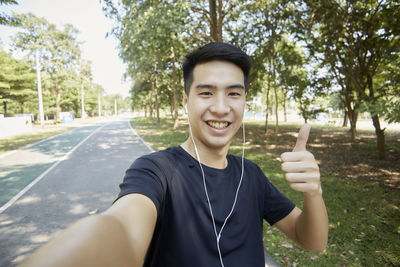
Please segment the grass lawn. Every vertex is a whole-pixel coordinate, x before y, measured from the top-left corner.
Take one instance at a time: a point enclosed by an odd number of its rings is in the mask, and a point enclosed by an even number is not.
[[[10,137],[0,138],[0,154],[3,153],[20,148],[24,146],[44,139],[53,136],[73,129],[79,126],[91,124],[96,122],[101,119],[105,119],[106,117],[99,118],[97,117],[88,117],[83,119],[79,118],[75,119],[73,124],[45,124],[43,128],[39,125],[32,125],[32,133],[18,135]]]
[[[348,133],[340,127],[331,126],[327,127],[312,125],[312,133],[309,140],[309,149],[319,161],[325,200],[329,216],[329,241],[326,251],[320,254],[304,251],[274,228],[265,223],[264,230],[264,244],[270,254],[283,266],[399,266],[400,260],[400,201],[399,187],[392,181],[397,179],[400,172],[399,161],[396,154],[390,156],[388,161],[379,161],[375,158],[374,147],[370,145],[374,137],[374,131],[361,131],[359,140],[354,144],[348,144]],[[271,129],[265,137],[263,130],[263,123],[249,122],[246,126],[246,157],[259,165],[273,183],[286,195],[300,207],[302,206],[302,194],[290,189],[281,171],[279,157],[280,153],[291,150],[295,144],[296,136],[300,124],[293,124],[281,123],[278,135]],[[135,118],[131,122],[136,131],[152,146],[157,150],[179,145],[187,139],[187,125],[184,119],[180,121],[180,125],[176,130],[172,130],[172,121],[164,118],[160,125],[154,124],[147,118]],[[399,147],[400,133],[388,133],[388,147]],[[239,134],[232,144],[230,153],[241,155],[241,135]]]
[[[7,138],[1,138],[0,141],[0,154],[6,152],[20,148],[24,146],[41,140],[61,133],[69,130],[73,128],[74,127],[62,126],[58,126],[60,127],[55,127],[41,131],[40,130],[30,134],[24,134],[11,137]]]

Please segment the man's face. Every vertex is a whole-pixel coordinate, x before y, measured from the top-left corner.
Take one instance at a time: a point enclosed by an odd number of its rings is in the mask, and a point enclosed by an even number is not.
[[[239,67],[232,63],[223,61],[213,61],[196,65],[193,71],[193,82],[190,89],[189,97],[184,94],[184,104],[187,103],[188,114],[190,121],[193,136],[198,147],[203,146],[214,149],[228,148],[233,137],[241,125],[245,104],[244,73]]]

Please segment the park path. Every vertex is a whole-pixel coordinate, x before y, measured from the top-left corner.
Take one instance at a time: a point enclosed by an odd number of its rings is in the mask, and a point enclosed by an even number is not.
[[[141,138],[135,134],[129,124],[128,118],[115,121],[77,128],[69,132],[27,148],[27,151],[18,151],[0,158],[0,180],[4,175],[9,178],[7,183],[0,184],[0,196],[7,195],[2,202],[8,201],[18,191],[39,177],[41,178],[13,203],[0,213],[0,267],[15,266],[59,231],[78,219],[107,209],[115,198],[119,191],[118,185],[122,180],[125,171],[136,158],[152,151]],[[4,185],[8,190],[3,189]]]
[[[60,161],[76,146],[86,138],[92,134],[101,127],[104,126],[104,122],[75,129],[52,137],[4,154],[0,154],[0,213],[6,209],[12,202],[6,204],[22,190],[47,170]]]

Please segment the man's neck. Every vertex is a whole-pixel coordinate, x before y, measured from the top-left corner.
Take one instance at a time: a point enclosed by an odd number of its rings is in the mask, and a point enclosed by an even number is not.
[[[201,161],[201,163],[209,167],[220,169],[223,169],[227,167],[227,158],[226,158],[228,151],[229,145],[225,147],[216,149],[204,146],[203,144],[197,144],[196,144]],[[180,146],[185,150],[190,154],[190,155],[198,160],[195,150],[194,145],[190,137]]]

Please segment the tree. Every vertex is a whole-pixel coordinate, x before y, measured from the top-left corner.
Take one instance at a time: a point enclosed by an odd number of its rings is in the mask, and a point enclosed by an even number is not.
[[[400,31],[399,26],[400,10],[398,1],[346,1],[336,2],[324,0],[326,1],[307,1],[299,10],[298,18],[299,24],[305,29],[306,37],[312,50],[322,53],[321,59],[331,66],[331,70],[336,72],[342,76],[345,82],[344,86],[348,96],[355,94],[360,107],[363,106],[365,111],[370,112],[375,129],[379,159],[386,159],[384,128],[381,128],[379,114],[381,99],[386,96],[388,87],[384,86],[378,86],[376,79],[386,70],[388,65],[399,56],[400,48]]]
[[[240,2],[242,1],[234,0],[230,1],[218,0],[210,0],[206,1],[202,0],[197,0],[193,1],[189,1],[190,8],[190,12],[189,16],[192,18],[189,22],[188,32],[195,43],[202,44],[210,42],[220,42],[230,39],[229,32],[233,32],[231,30],[232,26],[230,22],[236,21],[241,7]]]
[[[80,50],[76,38],[78,32],[72,25],[68,24],[64,26],[64,30],[58,30],[55,25],[51,24],[43,18],[39,18],[30,13],[17,16],[22,21],[22,28],[24,31],[18,33],[14,39],[14,45],[23,52],[28,51],[28,57],[32,59],[35,52],[39,49],[42,68],[43,71],[48,73],[50,78],[47,89],[51,90],[55,94],[56,114],[56,120],[59,121],[61,108],[60,107],[62,92],[67,89],[63,86],[64,82],[68,77],[71,70],[76,69],[77,64],[80,54]]]
[[[278,134],[278,114],[280,89],[277,83],[278,78],[277,73],[277,61],[279,56],[279,52],[277,48],[281,38],[288,34],[288,12],[291,8],[286,1],[278,0],[264,0],[260,1],[245,1],[241,7],[240,17],[239,22],[231,33],[233,35],[232,40],[237,41],[241,47],[245,47],[247,51],[252,57],[254,63],[252,73],[249,80],[252,90],[251,94],[255,94],[260,91],[264,94],[265,104],[265,133],[267,132],[268,122],[268,112],[270,109],[270,93],[273,92],[274,99],[275,127],[275,133]]]
[[[173,95],[172,100],[174,123],[175,128],[178,122],[178,88],[182,88],[178,82],[177,65],[181,58],[176,56],[178,52],[182,56],[181,52],[184,48],[182,31],[184,31],[184,26],[187,21],[188,7],[186,1],[129,1],[123,2],[118,8],[110,1],[104,1],[106,15],[116,20],[118,24],[113,30],[113,34],[119,38],[121,49],[121,57],[128,67],[126,75],[132,77],[136,84],[145,84],[144,90],[134,90],[135,93],[145,93],[147,97],[147,105],[151,117],[155,109],[157,116],[157,122],[160,122],[159,112],[161,100],[166,95],[160,94],[160,84],[164,83],[163,78],[167,78],[168,89],[167,93]],[[136,98],[139,96],[135,95],[131,98]],[[169,75],[162,75],[166,73]]]
[[[24,103],[36,97],[35,82],[35,71],[30,67],[28,63],[21,60],[16,60],[11,57],[11,55],[3,51],[0,46],[0,69],[2,70],[0,74],[0,98],[3,103],[4,116],[7,116],[7,103],[13,101],[18,103],[20,108],[20,113],[24,113]]]
[[[80,75],[74,70],[67,70],[66,73],[65,78],[60,81],[59,86],[61,88],[63,88],[63,92],[62,96],[60,100],[60,106],[61,110],[66,111],[72,112],[76,116],[80,116],[81,104],[81,100],[80,96],[81,88],[82,83]],[[44,84],[46,89],[53,85],[51,83],[49,84]],[[51,81],[46,81],[49,82]]]

